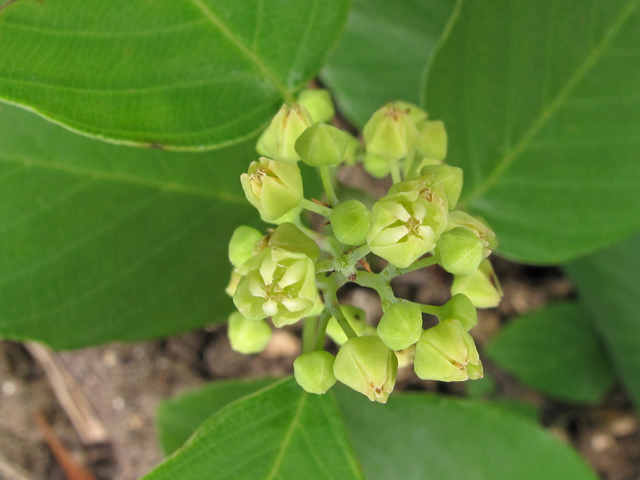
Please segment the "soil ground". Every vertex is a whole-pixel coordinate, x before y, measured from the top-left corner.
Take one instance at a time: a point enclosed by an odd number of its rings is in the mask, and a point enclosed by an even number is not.
[[[230,349],[224,325],[165,339],[133,344],[117,344],[60,353],[59,357],[78,383],[109,435],[110,443],[89,448],[83,445],[52,391],[44,372],[20,343],[0,341],[0,459],[25,470],[28,480],[65,480],[65,475],[46,445],[34,420],[36,412],[44,413],[56,435],[77,460],[88,467],[99,480],[136,480],[162,460],[154,425],[154,411],[162,400],[210,381],[238,377],[282,376],[292,373],[292,362],[300,351],[299,328],[278,330],[264,353],[251,356],[240,355]],[[539,405],[543,425],[555,435],[575,447],[604,480],[640,480],[640,423],[628,397],[618,385],[601,405],[588,407],[559,403],[525,388],[514,378],[487,361],[486,368],[496,381],[498,392],[506,397],[524,399]],[[472,332],[480,348],[514,316],[537,309],[550,302],[575,297],[574,288],[558,269],[530,267],[496,259],[494,263],[506,294],[499,308],[481,312],[478,326]],[[433,304],[444,303],[449,297],[449,276],[436,267],[404,276],[394,287],[399,296]],[[398,389],[429,390],[454,395],[464,395],[464,385],[419,381],[410,371],[399,376]],[[345,301],[364,308],[371,322],[381,314],[374,295],[363,289],[348,289],[343,296]]]

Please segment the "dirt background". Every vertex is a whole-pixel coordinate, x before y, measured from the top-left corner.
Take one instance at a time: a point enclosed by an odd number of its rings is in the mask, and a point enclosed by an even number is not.
[[[34,419],[36,412],[43,412],[55,434],[75,459],[101,480],[137,480],[163,459],[157,442],[154,418],[156,408],[162,400],[210,381],[238,377],[282,376],[292,373],[292,362],[300,352],[299,327],[277,330],[266,350],[259,355],[245,356],[231,351],[223,325],[170,338],[133,344],[117,344],[60,353],[59,358],[77,382],[108,434],[109,443],[89,447],[83,444],[57,400],[42,368],[19,342],[0,341],[0,461],[22,469],[26,480],[66,480],[66,476],[44,441]],[[522,399],[539,406],[543,425],[559,438],[576,448],[604,480],[640,480],[640,424],[629,399],[620,386],[616,386],[602,404],[590,407],[572,405],[551,400],[524,387],[513,378],[486,360],[485,368],[495,380],[500,396]],[[471,331],[481,349],[513,317],[539,308],[551,302],[575,297],[574,287],[559,269],[523,266],[496,258],[494,264],[506,294],[499,308],[479,312],[479,325]],[[425,303],[442,304],[449,298],[450,276],[436,267],[408,274],[394,284],[397,295]],[[466,385],[419,381],[411,371],[402,371],[396,389],[429,390],[454,395],[464,395]],[[365,309],[370,322],[374,324],[381,314],[375,295],[364,289],[346,288],[343,294],[344,301]]]

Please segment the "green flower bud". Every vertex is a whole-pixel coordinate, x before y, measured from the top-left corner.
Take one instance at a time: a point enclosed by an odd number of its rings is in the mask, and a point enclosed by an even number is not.
[[[237,288],[237,286],[242,277],[241,275],[234,271],[232,271],[229,283],[225,289],[225,292],[231,297],[233,297]]]
[[[360,336],[367,334],[368,327],[366,323],[366,316],[364,311],[357,307],[349,305],[340,305],[340,308],[347,321],[357,335]],[[335,317],[331,317],[327,325],[326,333],[331,339],[335,343],[339,346],[343,345],[347,341],[347,337],[337,321]]]
[[[314,123],[323,122],[328,122],[332,120],[335,114],[335,110],[330,93],[324,89],[306,89],[300,93],[297,99],[297,103],[305,107]]]
[[[353,165],[357,162],[358,155],[361,149],[361,145],[358,139],[352,135],[347,132],[342,132],[347,136],[348,140],[348,144],[343,159],[344,163],[349,166]]]
[[[427,166],[423,166],[420,171],[422,177],[431,176],[431,185],[442,184],[448,203],[450,211],[455,207],[458,202],[463,186],[463,170],[460,168],[447,165],[431,165]]]
[[[417,125],[427,120],[428,116],[427,112],[421,108],[415,105],[405,101],[396,101],[391,104],[397,110],[401,110],[406,111],[409,118]]]
[[[364,204],[356,200],[349,200],[334,207],[331,214],[330,219],[334,234],[341,243],[349,245],[361,245],[365,243],[371,224],[371,213]]]
[[[416,354],[414,362],[414,369],[419,378],[426,380],[453,381],[461,381],[469,379],[468,365],[480,366],[479,356],[473,339],[464,329],[461,323],[454,319],[448,319],[425,331],[416,345]],[[477,377],[477,369],[472,369],[472,374]]]
[[[257,152],[261,155],[283,162],[295,163],[300,159],[294,147],[296,141],[303,132],[314,123],[311,118],[305,107],[294,103],[290,108],[283,105],[270,124],[260,137],[256,146]]]
[[[389,175],[390,173],[390,169],[389,160],[382,158],[367,152],[364,158],[363,165],[364,169],[371,175],[376,178],[381,179]]]
[[[500,302],[503,292],[498,279],[489,260],[485,258],[480,264],[479,268],[472,274],[468,276],[461,276],[455,275],[451,290],[452,296],[460,293],[465,294],[477,308],[489,308],[496,307]]]
[[[388,105],[375,112],[363,129],[363,134],[367,147],[367,151],[377,156],[387,159],[399,159],[407,156],[409,152],[413,149],[418,135],[418,131],[414,123],[409,116],[407,110],[396,109],[392,105]]]
[[[315,167],[327,165],[336,165],[342,161],[349,143],[349,139],[345,133],[333,126],[322,123],[318,123],[307,129],[300,135],[295,144],[296,151],[304,163]]]
[[[260,353],[267,345],[272,335],[271,328],[264,320],[254,321],[245,318],[241,313],[235,312],[230,315],[228,323],[228,334],[232,349],[240,353],[247,354]]]
[[[231,238],[228,249],[229,259],[234,266],[239,266],[254,255],[256,243],[262,239],[263,235],[259,230],[248,226],[239,226],[234,231]]]
[[[467,365],[467,374],[469,379],[471,380],[475,380],[483,378],[484,374],[483,373],[483,368],[482,363],[479,359],[478,364],[479,365],[473,365],[471,364]]]
[[[336,378],[333,372],[335,357],[326,351],[314,351],[299,356],[294,362],[294,375],[297,382],[305,391],[315,394],[324,394],[335,384]]]
[[[447,154],[447,133],[443,122],[439,120],[435,121],[427,121],[420,124],[420,130],[415,148],[421,154],[427,157],[439,160],[443,160]]]
[[[414,361],[416,348],[414,344],[402,350],[395,351],[396,356],[398,360],[398,369],[403,368],[409,365],[413,364]]]
[[[407,192],[393,194],[382,198],[374,205],[372,213],[372,227],[367,237],[367,241],[373,253],[387,260],[394,265],[400,268],[408,267],[421,256],[430,251],[436,246],[437,242],[447,223],[448,210],[446,200],[440,186],[433,188],[417,188]]]
[[[385,346],[381,339],[376,336],[367,336],[365,337],[355,337],[348,340],[342,347],[338,353],[334,365],[334,375],[340,382],[365,395],[372,401],[376,401],[380,403],[386,403],[389,395],[392,391],[395,385],[398,361],[394,352]]]
[[[241,183],[246,196],[249,201],[259,212],[264,221],[270,222],[278,219],[299,205],[303,197],[303,189],[301,173],[297,165],[278,162],[262,157],[258,162],[251,162],[247,173],[241,175]]]
[[[444,269],[452,274],[466,276],[471,274],[477,270],[479,265],[483,258],[483,246],[481,240],[470,230],[462,227],[458,227],[442,234],[438,242],[438,248],[441,260],[440,262]]]
[[[459,320],[466,332],[468,331],[477,324],[477,312],[476,308],[468,297],[463,294],[456,294],[442,307],[438,316],[439,320],[454,319]]]
[[[256,248],[257,253],[269,247],[272,247],[292,252],[305,254],[315,262],[319,256],[319,248],[316,243],[292,223],[286,222],[281,224],[273,231],[267,235],[261,238]]]
[[[481,220],[461,210],[452,210],[449,214],[449,221],[446,230],[451,230],[458,227],[463,227],[468,229],[473,232],[481,240],[483,247],[483,257],[488,257],[497,246],[498,242],[495,233]]]
[[[414,344],[419,340],[422,333],[422,314],[420,309],[417,305],[406,303],[397,303],[390,306],[386,311],[382,317],[377,328],[378,337],[392,350],[397,351],[405,349]]]
[[[237,309],[246,317],[250,319],[263,319],[270,316],[277,327],[294,323],[309,314],[313,309],[318,297],[318,293],[315,284],[315,264],[307,255],[274,248],[268,248],[244,263],[237,271],[243,277],[239,283],[233,299]]]

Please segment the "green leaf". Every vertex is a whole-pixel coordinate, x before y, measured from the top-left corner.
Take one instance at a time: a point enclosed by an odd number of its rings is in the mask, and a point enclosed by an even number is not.
[[[615,246],[591,256],[569,264],[567,270],[580,291],[580,299],[592,313],[593,323],[603,340],[610,356],[618,372],[635,402],[636,407],[640,409],[640,233]]]
[[[349,9],[349,0],[163,0],[146,1],[114,0],[106,2],[82,0],[61,0],[42,2],[22,0],[7,7],[0,16],[0,98],[8,102],[21,105],[71,129],[118,143],[142,145],[161,145],[168,148],[192,150],[218,148],[251,136],[267,123],[284,100],[290,101],[294,92],[303,86],[316,74],[344,27]]]
[[[243,397],[251,394],[274,383],[275,379],[269,378],[260,379],[234,380],[214,382],[200,388],[162,402],[156,413],[156,424],[159,435],[159,441],[166,455],[170,455],[184,444],[189,438],[209,417],[228,404]]]
[[[149,474],[143,480],[171,480],[238,479],[293,480],[338,479],[343,480],[363,478],[347,440],[337,406],[330,395],[314,395],[304,392],[293,379],[288,378],[266,389],[226,406],[206,421],[185,445]]]
[[[322,80],[330,87],[343,114],[356,125],[362,127],[373,113],[389,101],[404,100],[416,104],[420,104],[421,84],[435,49],[456,4],[456,0],[429,0],[418,2],[414,0],[355,0],[343,38],[321,73]]]
[[[226,246],[234,228],[241,223],[257,224],[257,214],[244,198],[238,177],[255,155],[252,142],[210,153],[176,153],[111,145],[74,134],[16,107],[0,105],[0,259],[0,337],[41,340],[56,348],[72,348],[115,340],[135,340],[179,332],[225,319],[233,304],[223,291],[231,275]]]
[[[576,402],[595,403],[601,401],[611,387],[614,380],[613,371],[599,338],[591,323],[590,314],[580,303],[559,303],[512,320],[491,342],[486,349],[486,354],[504,368],[518,377],[521,381],[530,386],[558,399]]]
[[[556,1],[473,0],[465,2],[447,40],[437,54],[430,71],[426,92],[427,106],[432,117],[444,120],[449,134],[449,162],[464,169],[466,185],[460,205],[486,218],[495,230],[500,241],[499,251],[510,258],[536,263],[562,262],[593,251],[623,238],[640,227],[640,167],[638,163],[640,118],[640,2],[636,0],[578,0]]]
[[[387,405],[373,404],[365,398],[346,389],[338,389],[338,400],[355,453],[362,465],[367,480],[432,480],[596,480],[597,478],[575,452],[532,422],[515,415],[482,403],[431,395],[405,394],[393,393]]]

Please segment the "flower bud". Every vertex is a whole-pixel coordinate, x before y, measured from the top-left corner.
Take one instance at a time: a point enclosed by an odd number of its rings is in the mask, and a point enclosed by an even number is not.
[[[294,362],[294,375],[297,382],[305,391],[315,394],[324,394],[335,384],[336,378],[333,372],[335,357],[326,351],[314,351],[299,356]]]
[[[298,104],[304,106],[312,119],[313,123],[324,122],[330,122],[333,118],[335,114],[335,110],[330,93],[324,89],[305,89],[298,95],[297,102]]]
[[[363,165],[364,169],[372,176],[376,178],[381,179],[389,175],[390,173],[390,169],[389,160],[382,158],[367,152],[364,158]]]
[[[427,112],[421,108],[415,105],[405,101],[396,101],[391,104],[397,110],[406,111],[409,118],[413,121],[416,126],[423,122],[427,120],[428,116]]]
[[[426,157],[439,160],[443,160],[447,154],[447,133],[443,122],[439,120],[435,121],[427,121],[421,124],[417,142],[415,147],[418,152]]]
[[[420,309],[417,305],[406,303],[397,303],[391,305],[386,311],[382,317],[378,325],[377,330],[378,335],[385,345],[392,350],[397,351],[405,349],[414,344],[419,340],[422,333],[422,313]]]
[[[402,350],[394,352],[398,360],[398,369],[400,369],[413,364],[415,356],[416,349],[414,344]]]
[[[240,353],[247,354],[259,353],[267,346],[272,334],[271,329],[267,323],[263,320],[255,321],[251,321],[238,312],[235,312],[230,315],[228,323],[228,334],[232,349]]]
[[[392,391],[395,385],[398,361],[394,352],[385,346],[378,336],[367,336],[365,337],[355,337],[348,340],[342,347],[338,353],[334,365],[334,375],[340,382],[365,395],[372,401],[376,401],[380,403],[386,403],[389,395]]]
[[[452,296],[461,293],[466,295],[477,308],[489,308],[496,307],[500,302],[503,292],[498,279],[489,260],[484,258],[477,270],[469,276],[461,276],[455,275],[451,290]]]
[[[433,188],[415,188],[407,192],[396,193],[382,198],[374,205],[372,213],[372,226],[367,238],[368,243],[374,253],[400,268],[408,267],[421,256],[433,249],[446,225],[448,210],[446,200],[440,186]]]
[[[479,356],[473,339],[464,329],[461,323],[454,319],[448,319],[425,331],[416,345],[416,354],[414,362],[414,369],[419,378],[426,380],[453,381],[461,381],[469,379],[469,365],[480,366]],[[472,368],[472,375],[477,377],[478,371]]]
[[[303,131],[314,123],[311,118],[305,107],[294,103],[289,109],[284,104],[258,140],[256,147],[257,152],[261,155],[283,162],[295,163],[300,159],[294,147],[296,141]]]
[[[470,275],[477,270],[479,265],[483,258],[483,246],[481,241],[471,230],[461,227],[457,227],[442,234],[438,242],[438,249],[440,256],[440,262],[443,268],[451,274],[465,276]]]
[[[454,319],[459,320],[466,332],[468,331],[477,324],[477,312],[476,308],[468,297],[463,294],[456,294],[442,307],[438,316],[439,320],[443,321],[447,319]]]
[[[396,109],[392,105],[388,105],[375,112],[363,129],[363,134],[367,147],[367,151],[377,156],[387,159],[399,159],[407,156],[414,147],[418,134],[417,128],[409,116],[407,110]]]
[[[319,256],[319,248],[316,243],[292,223],[286,222],[281,224],[273,231],[267,235],[261,238],[256,248],[257,253],[269,247],[273,247],[291,252],[305,254],[315,262]]]
[[[464,227],[475,233],[482,243],[483,249],[483,257],[488,257],[497,246],[497,239],[495,233],[481,220],[461,210],[452,210],[449,214],[449,221],[446,230],[451,230],[458,227]]]
[[[343,160],[349,141],[348,136],[340,130],[330,125],[322,123],[317,123],[304,131],[299,137],[295,143],[295,147],[296,151],[304,163],[315,167],[329,165],[335,165],[339,163]]]
[[[367,329],[371,328],[366,325],[366,316],[364,311],[357,307],[349,305],[340,305],[340,308],[344,316],[351,327],[358,336],[361,336],[369,333]],[[331,317],[327,325],[326,333],[336,345],[341,346],[347,341],[347,337],[337,321],[335,317]]]
[[[349,245],[361,245],[365,243],[371,224],[371,213],[364,204],[356,200],[349,200],[334,207],[331,214],[330,219],[331,224],[335,236],[341,243]]]
[[[256,244],[263,236],[259,230],[248,226],[239,226],[234,231],[230,240],[228,249],[229,259],[234,266],[239,266],[254,255]]]
[[[268,248],[244,263],[237,271],[244,278],[240,280],[233,299],[237,309],[246,317],[250,319],[263,319],[270,316],[277,327],[294,323],[310,313],[313,309],[318,297],[315,281],[315,264],[307,255],[274,248]]]
[[[358,158],[359,153],[361,149],[361,145],[358,139],[352,135],[347,132],[342,132],[347,136],[348,140],[348,144],[343,159],[343,161],[346,165],[351,166],[355,164]]]
[[[442,184],[448,203],[449,209],[452,210],[456,205],[459,199],[463,185],[463,170],[460,168],[442,164],[444,165],[429,165],[421,167],[421,177],[430,176],[432,185],[438,184]]]
[[[303,189],[301,173],[297,165],[278,162],[263,157],[257,162],[252,162],[247,173],[241,175],[241,183],[246,196],[249,201],[259,212],[264,221],[270,222],[278,219],[299,205],[303,197]]]

